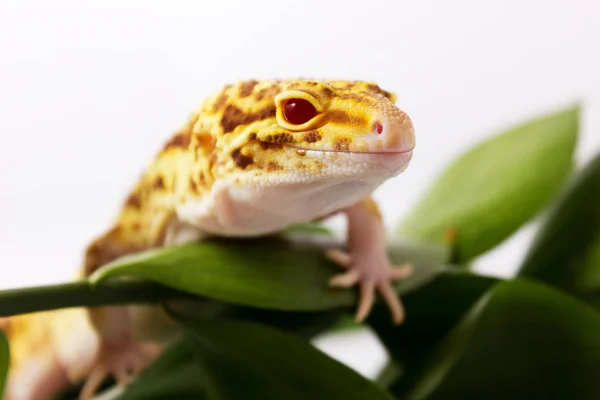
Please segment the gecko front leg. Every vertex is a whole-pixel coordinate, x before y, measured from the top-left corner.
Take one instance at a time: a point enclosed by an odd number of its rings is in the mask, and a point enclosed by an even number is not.
[[[355,317],[358,322],[362,322],[368,315],[373,305],[376,290],[382,295],[389,307],[395,324],[402,324],[405,315],[404,309],[399,297],[391,283],[409,276],[414,268],[408,263],[398,266],[392,266],[387,255],[386,248],[385,231],[377,205],[372,199],[368,199],[342,210],[347,215],[348,223],[348,253],[335,249],[327,251],[326,256],[346,270],[346,272],[332,277],[329,283],[335,287],[350,287],[356,284],[360,284],[360,295],[358,307]]]
[[[95,395],[99,387],[107,377],[114,376],[118,384],[124,387],[159,355],[161,346],[150,342],[136,342],[131,334],[131,319],[126,307],[122,306],[97,308],[88,310],[88,315],[93,325],[97,329],[100,339],[93,366],[79,395],[79,400],[89,400]]]
[[[126,385],[159,355],[162,349],[162,343],[154,341],[136,341],[133,334],[133,321],[130,308],[123,306],[111,306],[88,309],[88,316],[99,337],[99,343],[92,369],[87,378],[80,395],[80,400],[90,400],[107,376],[114,376],[121,387]],[[111,231],[90,246],[86,256],[86,262],[85,275],[89,275],[100,266],[112,259],[131,253],[139,252],[141,247],[154,247],[145,242],[142,246],[133,239],[138,237]],[[197,241],[202,239],[205,235],[198,228],[181,222],[170,213],[155,217],[155,225],[159,231],[152,235],[155,239],[155,243],[161,246],[169,246]],[[160,315],[153,315],[155,320]]]
[[[72,362],[68,375],[75,382],[88,375],[79,396],[79,400],[88,400],[93,397],[104,380],[110,376],[114,377],[119,385],[125,386],[150,363],[154,360],[160,352],[160,346],[152,342],[137,342],[132,335],[132,324],[130,312],[126,306],[120,305],[91,308],[87,309],[87,316],[97,335],[97,347],[91,368],[84,367]],[[122,256],[142,250],[148,245],[142,246],[131,239],[131,236],[119,229],[113,229],[91,244],[87,250],[85,260],[84,277],[88,276],[104,264]]]

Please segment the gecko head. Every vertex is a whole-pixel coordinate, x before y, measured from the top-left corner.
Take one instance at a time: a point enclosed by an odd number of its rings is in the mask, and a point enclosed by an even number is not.
[[[229,86],[206,105],[216,112],[220,127],[218,146],[228,149],[225,153],[231,155],[232,168],[238,168],[239,176],[252,177],[265,181],[264,177],[267,173],[271,182],[310,181],[327,179],[372,178],[381,182],[403,171],[409,164],[415,144],[414,128],[410,117],[395,105],[396,96],[373,83],[362,81],[338,81],[289,80],[285,81],[251,81]]]
[[[352,82],[342,81],[324,82],[296,81],[288,86],[274,98],[277,124],[292,135],[292,146],[299,149],[317,151],[359,153],[410,153],[416,145],[413,125],[408,115],[395,105],[396,95],[381,89],[376,84],[365,82]]]

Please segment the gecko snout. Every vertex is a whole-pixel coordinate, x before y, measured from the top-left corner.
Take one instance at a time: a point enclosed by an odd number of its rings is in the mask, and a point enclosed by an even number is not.
[[[372,125],[372,133],[364,137],[369,151],[384,152],[396,152],[400,153],[412,151],[415,146],[415,140],[414,127],[412,122],[408,115],[396,107],[390,104],[391,107],[386,107],[378,118],[374,119]]]

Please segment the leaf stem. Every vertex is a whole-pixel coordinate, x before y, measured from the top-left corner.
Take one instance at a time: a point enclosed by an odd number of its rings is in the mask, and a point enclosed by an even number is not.
[[[108,281],[95,286],[83,280],[77,282],[53,285],[13,289],[0,291],[0,317],[11,316],[28,313],[75,307],[91,307],[131,303],[147,303],[170,299],[189,298],[193,296],[184,292],[178,291],[153,282],[140,280],[118,280]]]

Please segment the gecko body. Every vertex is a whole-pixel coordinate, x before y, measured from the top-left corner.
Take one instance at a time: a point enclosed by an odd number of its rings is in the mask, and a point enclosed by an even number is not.
[[[370,195],[381,184],[404,171],[409,164],[415,144],[414,128],[410,118],[395,105],[396,96],[373,83],[358,81],[273,80],[258,81],[251,80],[228,85],[208,97],[161,149],[130,192],[113,226],[87,247],[79,277],[86,277],[105,264],[119,257],[153,248],[202,239],[211,236],[246,237],[276,233],[294,223],[313,221],[342,211],[348,217],[348,253],[332,249],[326,255],[343,268],[343,272],[331,278],[330,285],[343,287],[360,286],[360,300],[356,316],[359,321],[367,317],[377,290],[388,303],[395,323],[403,320],[402,305],[389,282],[410,275],[410,266],[392,267],[385,252],[385,233],[379,212]],[[89,399],[109,374],[125,385],[131,371],[139,372],[160,351],[152,343],[136,341],[132,335],[132,317],[127,307],[116,306],[82,310],[66,310],[22,316],[2,321],[11,343],[11,368],[8,387],[8,400],[36,400],[48,396],[73,381],[87,377],[80,399]]]

